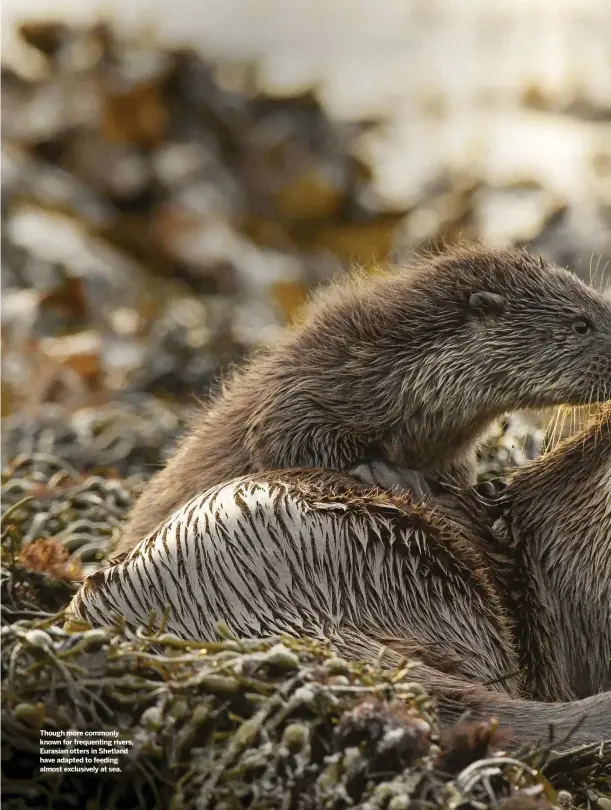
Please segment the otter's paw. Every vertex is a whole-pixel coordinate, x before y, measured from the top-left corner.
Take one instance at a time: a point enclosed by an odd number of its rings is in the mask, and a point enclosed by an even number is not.
[[[417,471],[405,469],[385,462],[375,461],[373,462],[363,462],[352,467],[348,472],[366,484],[390,491],[410,492],[417,500],[423,500],[432,496],[429,486],[423,475]]]
[[[475,485],[475,489],[479,496],[488,501],[493,501],[507,489],[508,483],[506,479],[498,478],[480,482]]]

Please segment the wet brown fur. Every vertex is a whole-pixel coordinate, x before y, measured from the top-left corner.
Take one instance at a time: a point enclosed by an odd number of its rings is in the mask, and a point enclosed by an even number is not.
[[[442,719],[454,723],[466,709],[476,719],[494,715],[514,728],[518,740],[544,737],[548,723],[555,727],[555,739],[567,733],[584,717],[583,727],[570,737],[571,744],[609,737],[611,730],[611,488],[611,401],[601,405],[585,427],[543,457],[514,473],[508,488],[493,508],[503,514],[491,530],[488,509],[472,491],[455,491],[454,509],[445,508],[438,518],[461,528],[450,545],[462,550],[466,531],[471,549],[467,557],[477,580],[495,595],[485,603],[510,636],[506,655],[518,662],[505,683],[507,694],[501,695],[475,682],[463,680],[464,664],[444,639],[436,649],[419,644],[416,638],[351,633],[344,643],[353,647],[355,657],[376,656],[388,665],[398,665],[402,658],[418,659],[412,675],[438,695]]]
[[[543,734],[547,723],[553,723],[557,734],[566,733],[585,715],[581,729],[570,739],[574,743],[596,738],[609,739],[611,732],[611,529],[611,401],[603,404],[583,429],[542,458],[514,473],[507,490],[495,505],[504,515],[495,524],[487,557],[491,565],[487,576],[498,586],[498,598],[507,610],[506,619],[514,631],[513,645],[519,664],[521,688],[528,700],[494,694],[478,685],[462,683],[426,663],[413,674],[440,696],[442,716],[451,722],[467,707],[476,719],[496,715],[503,722],[513,726],[520,740]],[[457,512],[462,526],[471,495],[465,493],[457,502]],[[392,655],[410,652],[395,641],[390,644]],[[487,537],[481,526],[473,537]],[[466,520],[474,520],[472,510]]]
[[[471,491],[456,490],[453,509],[416,504],[411,496],[372,492],[346,475],[324,470],[286,470],[253,476],[254,482],[286,486],[300,502],[305,523],[313,515],[330,513],[373,516],[381,530],[371,546],[370,566],[376,558],[374,548],[379,543],[396,559],[415,554],[413,539],[407,547],[398,538],[426,537],[426,551],[417,564],[418,575],[432,583],[426,591],[434,603],[426,606],[437,618],[434,643],[417,629],[423,626],[418,615],[397,615],[388,604],[414,605],[418,603],[391,599],[390,592],[414,590],[412,576],[396,581],[400,567],[385,570],[395,570],[395,582],[384,579],[387,592],[376,591],[377,578],[364,568],[354,600],[361,605],[353,618],[337,627],[330,636],[339,653],[353,659],[373,658],[388,666],[398,666],[405,657],[415,662],[411,676],[437,695],[442,721],[455,722],[467,710],[475,720],[496,716],[504,727],[513,727],[518,742],[543,740],[553,724],[557,741],[585,717],[583,724],[570,739],[570,744],[603,740],[611,727],[611,723],[610,663],[611,631],[611,402],[604,405],[585,429],[536,462],[515,474],[503,496],[492,507]],[[87,581],[74,605],[85,616],[88,590],[104,587],[107,574],[100,573]],[[254,600],[248,608],[262,619],[262,633],[277,631],[263,619],[277,602],[261,592],[263,611]],[[316,592],[313,588],[304,616],[317,614]],[[319,571],[326,577],[335,577],[331,558]],[[456,634],[453,625],[478,628],[475,633]],[[154,535],[132,554],[143,555],[154,541]],[[284,542],[299,541],[286,526]],[[231,614],[216,617],[231,623]],[[221,575],[216,587],[225,589]],[[369,617],[359,624],[358,615]],[[500,509],[501,517],[491,521]]]
[[[521,469],[514,474],[508,489],[499,501],[504,517],[495,528],[515,562],[512,579],[513,600],[527,620],[516,621],[522,663],[527,673],[527,687],[530,694],[541,700],[573,700],[611,689],[611,401],[602,406],[585,427],[573,437],[565,440],[540,460]]]
[[[227,380],[221,393],[196,417],[191,430],[167,465],[151,480],[135,506],[117,550],[121,552],[131,548],[180,505],[214,485],[239,476],[271,469],[317,467],[348,470],[363,459],[380,460],[435,476],[448,469],[463,484],[472,483],[475,443],[495,418],[511,409],[597,401],[611,396],[611,304],[566,271],[553,268],[523,251],[492,251],[470,247],[431,259],[420,268],[367,277],[363,275],[334,284],[317,295],[301,324]],[[571,331],[572,322],[586,315],[598,326],[594,335],[580,336]],[[484,295],[474,306],[472,294]]]

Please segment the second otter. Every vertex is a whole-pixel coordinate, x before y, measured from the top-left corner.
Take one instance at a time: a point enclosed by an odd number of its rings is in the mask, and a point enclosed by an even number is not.
[[[200,417],[167,465],[149,483],[134,508],[117,551],[129,550],[181,504],[213,485],[251,472],[294,467],[325,467],[351,471],[364,461],[379,461],[436,476],[449,470],[464,484],[473,483],[475,443],[494,419],[508,410],[586,403],[611,397],[611,303],[568,272],[549,265],[524,251],[492,251],[470,248],[440,256],[416,270],[345,281],[319,293],[302,325],[288,334],[282,342],[257,355],[244,371],[238,371]]]
[[[528,615],[528,621],[516,622],[516,632],[521,635],[522,664],[527,672],[527,690],[539,700],[573,700],[611,689],[611,406],[610,402],[600,408],[598,415],[575,437],[564,442],[542,459],[519,470],[512,476],[509,487],[499,500],[504,517],[494,526],[519,563],[514,570],[514,586],[521,613]]]

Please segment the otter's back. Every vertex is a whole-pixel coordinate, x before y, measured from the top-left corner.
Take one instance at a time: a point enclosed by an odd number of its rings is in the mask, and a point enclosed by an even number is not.
[[[260,637],[280,634],[327,638],[340,645],[344,629],[379,639],[401,639],[443,668],[490,681],[514,665],[510,636],[500,604],[477,555],[465,545],[454,527],[444,523],[434,512],[367,491],[347,477],[323,471],[294,475],[289,470],[286,474],[250,476],[220,485],[193,499],[136,547],[123,561],[88,578],[71,604],[70,614],[103,626],[122,617],[129,633],[150,620],[151,611],[156,611],[158,627],[167,609],[167,629],[184,639],[211,640],[218,637],[217,624],[222,621],[237,637]]]

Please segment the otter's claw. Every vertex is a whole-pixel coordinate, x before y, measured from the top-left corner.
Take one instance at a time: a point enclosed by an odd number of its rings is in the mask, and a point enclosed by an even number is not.
[[[409,492],[420,501],[432,496],[431,491],[423,475],[416,471],[406,469],[383,462],[376,461],[374,462],[363,462],[351,468],[349,473],[368,485],[375,486],[385,490],[393,491]]]

